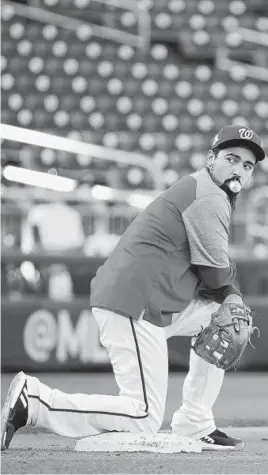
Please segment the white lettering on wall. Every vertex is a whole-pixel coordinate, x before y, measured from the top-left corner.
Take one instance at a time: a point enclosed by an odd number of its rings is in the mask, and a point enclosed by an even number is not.
[[[50,356],[51,350],[55,347],[57,338],[57,326],[54,315],[46,309],[40,309],[29,316],[29,317],[24,328],[23,337],[23,342],[26,353],[32,359],[37,362],[44,362],[48,360]]]
[[[52,351],[55,350],[55,357],[57,362],[64,363],[74,359],[78,359],[83,363],[91,362],[102,363],[106,363],[110,361],[106,349],[101,346],[100,342],[98,326],[89,310],[82,310],[75,324],[73,322],[69,310],[61,308],[55,316],[47,310],[43,309],[37,311],[30,315],[24,327],[23,338],[24,347],[27,354],[31,359],[37,362],[45,362],[50,359]]]

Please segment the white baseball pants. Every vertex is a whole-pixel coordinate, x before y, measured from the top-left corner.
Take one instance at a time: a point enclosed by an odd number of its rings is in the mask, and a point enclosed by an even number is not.
[[[93,313],[99,327],[101,341],[109,353],[119,391],[119,396],[96,394],[69,394],[48,387],[34,377],[27,376],[29,403],[28,425],[47,429],[57,434],[70,437],[83,437],[107,431],[146,432],[156,433],[160,428],[163,421],[166,400],[168,379],[168,361],[167,338],[176,335],[192,336],[209,324],[211,313],[218,309],[219,304],[204,300],[193,300],[183,312],[174,314],[171,325],[164,328],[157,327],[142,319],[136,320],[121,316],[113,312],[101,309],[93,309]],[[173,431],[181,435],[202,437],[215,429],[212,407],[219,393],[223,381],[224,371],[204,361],[191,350],[189,371],[184,382],[183,391],[182,406],[174,413],[171,426]]]

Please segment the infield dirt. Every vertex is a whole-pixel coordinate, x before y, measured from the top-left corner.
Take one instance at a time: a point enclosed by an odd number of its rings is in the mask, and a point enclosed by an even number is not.
[[[60,437],[46,432],[26,428],[17,433],[11,443],[10,449],[2,454],[2,462],[1,473],[63,473],[67,474],[94,473],[102,474],[111,473],[191,473],[195,474],[210,473],[244,473],[263,474],[268,473],[268,412],[267,408],[268,378],[268,373],[251,373],[238,372],[226,374],[222,390],[214,408],[214,414],[219,427],[245,440],[245,448],[238,452],[233,452],[190,454],[181,453],[175,454],[131,453],[81,453],[74,452],[74,439]],[[69,393],[75,386],[76,392],[116,394],[117,388],[111,373],[47,374],[36,375],[46,384]],[[163,428],[168,429],[172,414],[179,406],[181,401],[181,388],[186,373],[171,373],[170,378],[168,398]],[[4,373],[2,377],[1,398],[3,403],[10,381],[14,375]],[[257,426],[261,426],[261,431],[254,430]],[[247,429],[246,426],[253,426],[253,429]]]

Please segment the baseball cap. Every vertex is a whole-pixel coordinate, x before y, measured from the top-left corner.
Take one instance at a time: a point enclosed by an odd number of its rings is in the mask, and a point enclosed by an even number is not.
[[[212,149],[219,148],[224,148],[230,146],[242,146],[243,144],[252,150],[255,156],[257,161],[261,161],[265,158],[265,154],[260,137],[252,130],[248,127],[235,125],[227,125],[222,128],[216,135],[213,140],[211,146]]]

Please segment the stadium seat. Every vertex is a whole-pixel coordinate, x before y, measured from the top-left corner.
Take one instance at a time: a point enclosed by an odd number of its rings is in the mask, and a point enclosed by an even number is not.
[[[67,135],[71,132],[90,134],[99,144],[144,152],[154,159],[158,152],[171,161],[165,165],[170,168],[176,154],[187,160],[190,167],[197,167],[209,146],[211,135],[227,123],[249,123],[261,134],[267,133],[268,106],[267,99],[267,85],[258,80],[246,78],[242,68],[235,68],[229,73],[220,71],[206,59],[214,56],[216,46],[225,42],[235,50],[240,50],[244,53],[246,48],[232,30],[237,26],[265,31],[267,27],[266,17],[259,14],[261,6],[265,10],[265,0],[236,0],[225,2],[218,0],[156,0],[147,3],[152,17],[153,35],[175,34],[179,45],[178,52],[163,41],[152,42],[147,52],[139,52],[132,46],[93,37],[90,26],[83,22],[76,32],[48,24],[40,26],[14,14],[7,8],[3,8],[2,39],[2,122],[43,130],[53,129],[54,133]],[[89,0],[34,0],[33,4],[55,12],[89,20]],[[136,24],[135,14],[121,10],[116,21],[124,28],[131,30]],[[102,14],[103,22],[108,26],[112,26],[112,16],[99,4],[100,11],[95,11],[96,16]],[[182,162],[175,160],[176,166],[180,167]],[[189,161],[188,157],[193,153],[195,158]],[[57,161],[57,152],[52,159]]]

